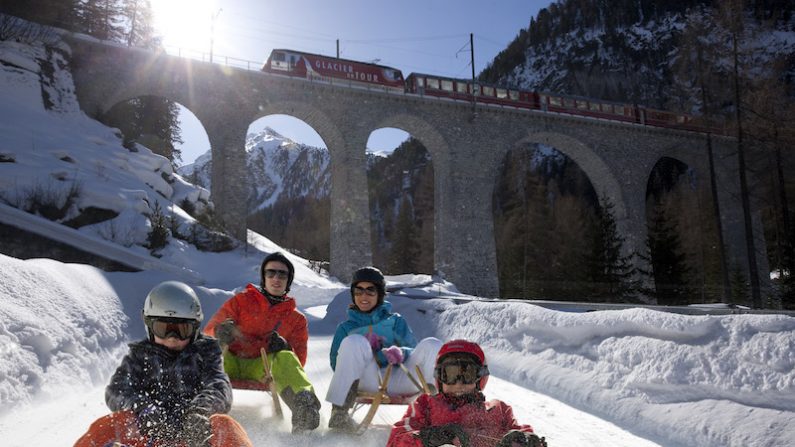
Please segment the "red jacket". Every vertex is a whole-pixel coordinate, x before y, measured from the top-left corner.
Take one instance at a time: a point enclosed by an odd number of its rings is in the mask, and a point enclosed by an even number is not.
[[[215,326],[226,319],[231,318],[244,335],[244,340],[236,341],[229,345],[229,351],[236,356],[243,358],[256,358],[260,356],[260,348],[267,346],[269,336],[274,329],[287,340],[302,365],[305,365],[307,354],[308,324],[305,316],[296,309],[295,299],[287,297],[286,301],[272,305],[256,286],[248,284],[245,290],[225,302],[207,324],[203,332],[214,337]]]
[[[511,406],[498,400],[472,402],[456,407],[444,394],[440,393],[433,396],[425,394],[419,396],[409,407],[402,419],[394,424],[386,447],[420,447],[424,446],[417,436],[421,428],[451,424],[457,424],[470,436],[470,447],[493,447],[509,430],[516,429],[530,433],[534,431],[530,425],[520,425],[514,417]]]

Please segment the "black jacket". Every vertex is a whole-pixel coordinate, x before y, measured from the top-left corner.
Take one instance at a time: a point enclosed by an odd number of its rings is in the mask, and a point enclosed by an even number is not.
[[[130,410],[137,413],[147,406],[153,404],[165,409],[174,419],[180,419],[185,412],[198,410],[208,415],[229,412],[232,402],[232,390],[228,377],[223,370],[221,349],[216,339],[199,334],[198,339],[191,343],[182,351],[173,351],[147,340],[140,341],[129,344],[129,353],[125,356],[106,389],[106,403],[112,411]]]

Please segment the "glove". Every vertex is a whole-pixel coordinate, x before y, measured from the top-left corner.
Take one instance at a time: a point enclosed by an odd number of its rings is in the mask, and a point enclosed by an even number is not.
[[[548,447],[544,437],[539,438],[536,434],[522,431],[514,429],[505,434],[501,440],[497,443],[495,447],[513,447],[514,445],[522,447]]]
[[[382,354],[383,353],[389,364],[396,365],[402,364],[404,360],[404,356],[401,348],[397,346],[389,346],[391,347],[381,349]]]
[[[240,332],[235,323],[232,319],[227,319],[216,325],[215,330],[215,335],[221,345],[228,345],[234,342]]]
[[[171,425],[166,412],[162,407],[153,404],[145,407],[137,414],[137,422],[139,431],[148,438],[160,439],[164,439],[168,438],[171,430]]]
[[[364,334],[364,336],[370,344],[372,351],[375,352],[381,349],[382,343],[382,338],[373,332],[371,331]]]
[[[270,335],[266,349],[267,353],[273,353],[286,350],[291,350],[289,343],[280,335],[275,330]]]
[[[189,447],[210,447],[209,441],[212,436],[212,430],[210,421],[208,416],[200,412],[193,411],[186,414],[182,426],[182,438]]]
[[[469,438],[465,431],[457,424],[446,424],[448,425],[426,427],[420,430],[418,436],[424,447],[436,447],[448,444],[453,444],[455,439],[458,438],[462,446],[469,446]]]

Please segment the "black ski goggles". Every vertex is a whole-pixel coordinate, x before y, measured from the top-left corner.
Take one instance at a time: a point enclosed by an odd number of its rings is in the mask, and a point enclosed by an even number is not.
[[[455,361],[451,362],[446,362],[441,364],[436,367],[436,375],[440,382],[451,386],[459,381],[464,384],[471,384],[475,383],[482,377],[488,374],[488,368],[471,361]]]
[[[154,335],[162,339],[173,337],[181,340],[185,340],[193,338],[198,326],[196,321],[177,318],[147,317],[147,324]]]

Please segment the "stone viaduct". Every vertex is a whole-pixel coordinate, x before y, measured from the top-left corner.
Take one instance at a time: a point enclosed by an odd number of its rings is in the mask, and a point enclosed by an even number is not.
[[[158,53],[78,39],[71,39],[73,76],[81,108],[91,116],[99,116],[116,104],[143,95],[160,96],[178,102],[194,113],[208,133],[212,154],[212,194],[215,205],[232,235],[244,239],[246,209],[243,185],[247,182],[244,145],[249,124],[261,117],[277,113],[293,116],[313,127],[326,143],[332,157],[330,273],[345,282],[356,268],[371,262],[368,197],[365,146],[372,131],[385,127],[401,128],[423,143],[431,155],[435,174],[435,273],[456,284],[464,292],[493,298],[499,294],[492,203],[499,167],[509,150],[532,143],[549,144],[575,161],[590,179],[597,193],[613,200],[619,231],[627,238],[626,250],[643,250],[646,237],[645,198],[648,175],[662,156],[677,159],[696,169],[700,179],[709,179],[704,135],[700,134],[558,114],[479,105],[474,115],[472,104],[270,75],[258,71],[233,68]],[[735,146],[731,138],[716,138],[714,144],[723,230],[730,264],[748,272]],[[757,243],[759,272],[768,272],[763,243]],[[764,240],[758,218],[756,224],[757,241]]]

